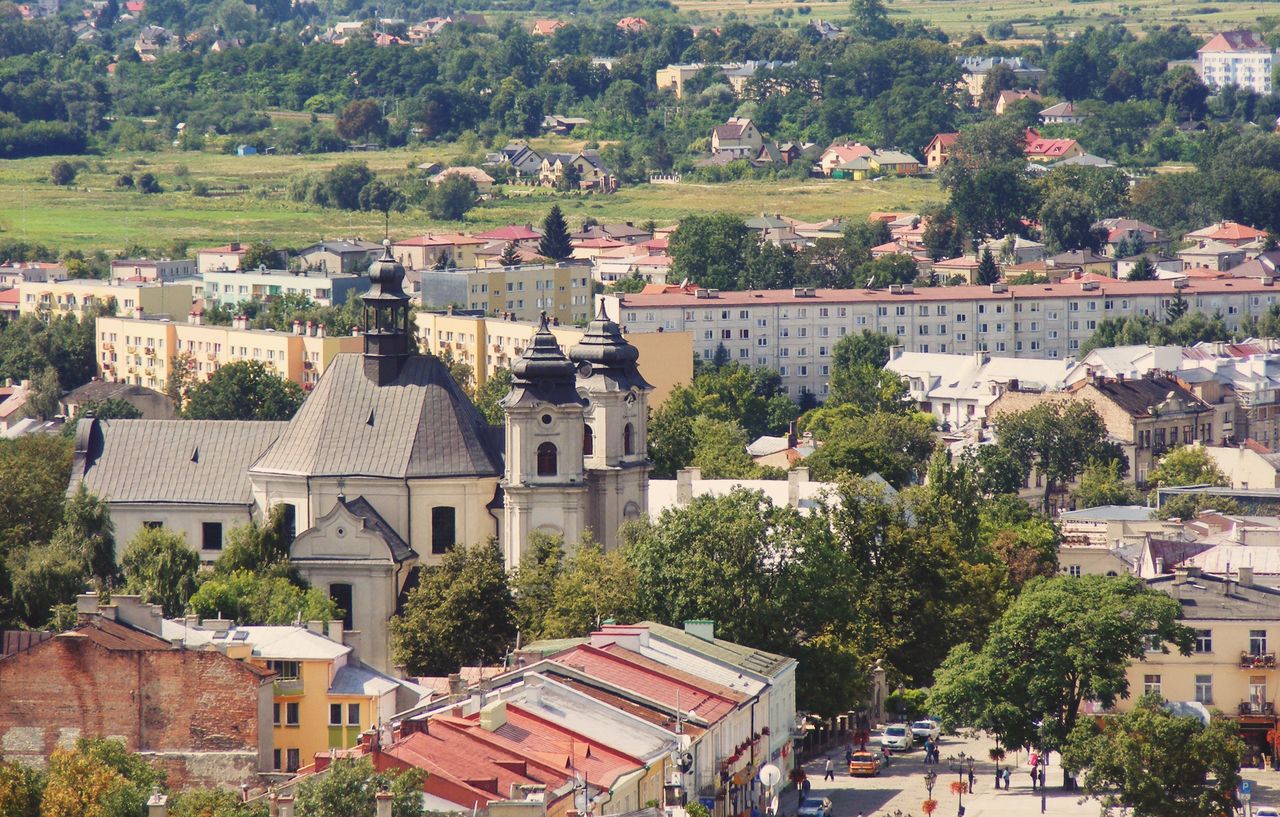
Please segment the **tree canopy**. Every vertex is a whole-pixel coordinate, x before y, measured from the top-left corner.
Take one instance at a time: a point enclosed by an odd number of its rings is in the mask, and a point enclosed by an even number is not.
[[[300,406],[305,395],[297,383],[273,373],[261,361],[235,361],[219,368],[207,381],[194,385],[188,390],[183,415],[186,419],[221,420],[289,420]]]

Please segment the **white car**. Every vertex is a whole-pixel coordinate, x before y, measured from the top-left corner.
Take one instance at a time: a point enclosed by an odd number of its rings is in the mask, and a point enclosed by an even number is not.
[[[880,737],[880,745],[894,751],[908,751],[914,746],[914,738],[911,730],[906,724],[894,724],[886,727]]]
[[[1280,817],[1280,811],[1279,813],[1275,807],[1260,807],[1253,810],[1254,817]]]
[[[940,733],[940,729],[939,725],[936,721],[925,719],[912,722],[911,727],[911,732],[915,739],[923,741],[927,739],[938,740]]]

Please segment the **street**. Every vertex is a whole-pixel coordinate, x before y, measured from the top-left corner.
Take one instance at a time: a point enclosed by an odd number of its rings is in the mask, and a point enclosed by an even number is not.
[[[1010,791],[995,789],[995,765],[987,756],[995,742],[987,738],[971,739],[945,735],[940,742],[941,762],[935,766],[925,766],[922,747],[905,754],[895,754],[890,765],[874,778],[848,776],[845,770],[844,746],[804,765],[812,785],[811,796],[825,796],[832,800],[834,817],[886,817],[898,809],[905,815],[924,817],[921,804],[928,798],[923,774],[931,768],[938,774],[932,796],[939,804],[934,817],[947,817],[957,814],[958,799],[949,786],[960,777],[950,767],[948,759],[962,753],[979,758],[974,765],[975,791],[964,796],[965,817],[1028,817],[1040,813],[1040,790],[1033,791],[1026,752],[1009,754],[1013,765]],[[1049,790],[1045,799],[1045,814],[1073,817],[1097,817],[1101,809],[1098,803],[1061,790],[1062,771],[1055,754],[1048,769]],[[1280,772],[1244,769],[1243,776],[1253,782],[1252,807],[1280,804]],[[787,792],[782,799],[783,812],[794,815],[797,803],[795,792]],[[825,757],[832,757],[836,773],[835,781],[822,780]],[[867,748],[879,749],[874,738]]]

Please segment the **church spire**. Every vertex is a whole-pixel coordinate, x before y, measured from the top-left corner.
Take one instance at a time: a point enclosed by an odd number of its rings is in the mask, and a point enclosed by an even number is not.
[[[362,297],[364,305],[364,368],[366,376],[379,386],[394,382],[411,352],[409,321],[409,299],[402,289],[406,269],[392,256],[389,238],[383,241],[383,254],[370,267],[368,275],[371,282],[370,288]]]

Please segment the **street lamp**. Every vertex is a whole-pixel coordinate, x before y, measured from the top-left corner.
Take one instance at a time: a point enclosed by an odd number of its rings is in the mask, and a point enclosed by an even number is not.
[[[967,788],[964,776],[966,772],[972,774],[973,759],[961,752],[957,757],[951,759],[949,765],[950,769],[957,772],[958,780],[951,784],[951,791],[958,796],[957,817],[964,817],[965,811],[963,804],[963,796]]]
[[[932,769],[925,772],[923,777],[929,799],[932,799],[932,791],[936,783],[937,775]]]

